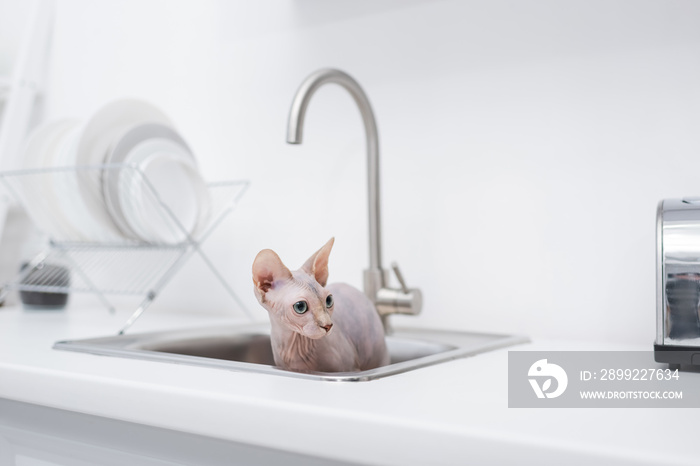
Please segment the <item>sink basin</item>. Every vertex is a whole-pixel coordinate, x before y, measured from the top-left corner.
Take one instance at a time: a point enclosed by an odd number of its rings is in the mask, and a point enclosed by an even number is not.
[[[397,329],[386,339],[391,358],[391,364],[378,368],[359,372],[327,373],[298,373],[275,368],[270,343],[269,324],[246,325],[121,335],[101,338],[56,342],[53,349],[121,357],[193,365],[205,367],[270,374],[309,379],[333,381],[366,381],[388,376],[458,358],[476,355],[490,350],[527,342],[527,337],[490,334],[414,329]]]

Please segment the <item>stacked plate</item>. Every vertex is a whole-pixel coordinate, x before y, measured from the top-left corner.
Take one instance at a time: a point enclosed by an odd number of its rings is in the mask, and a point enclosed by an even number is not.
[[[208,190],[198,170],[196,159],[186,143],[163,113],[148,103],[136,100],[123,100],[107,104],[85,123],[69,119],[50,122],[34,132],[26,144],[23,167],[29,169],[61,167],[46,171],[40,182],[27,183],[22,191],[27,210],[41,228],[59,241],[118,242],[126,239],[139,242],[176,244],[196,236],[206,225],[210,216],[210,202]]]

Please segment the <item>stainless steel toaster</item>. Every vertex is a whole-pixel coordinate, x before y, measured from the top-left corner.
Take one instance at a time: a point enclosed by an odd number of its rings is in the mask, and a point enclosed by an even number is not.
[[[700,197],[694,198],[672,199],[663,200],[658,204],[656,240],[657,254],[656,260],[657,272],[656,339],[654,347],[656,361],[670,364],[676,367],[680,365],[700,365]]]

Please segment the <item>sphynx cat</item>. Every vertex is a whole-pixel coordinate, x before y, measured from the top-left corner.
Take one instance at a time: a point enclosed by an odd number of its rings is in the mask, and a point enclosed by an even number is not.
[[[282,369],[300,372],[341,372],[360,371],[375,368],[389,363],[389,356],[385,342],[383,326],[373,304],[362,292],[347,284],[339,283],[326,286],[328,275],[328,260],[334,241],[332,237],[325,245],[308,259],[300,269],[292,272],[282,262],[277,254],[269,249],[260,251],[254,261],[252,269],[255,295],[262,306],[268,311],[271,323],[271,341],[275,364]]]

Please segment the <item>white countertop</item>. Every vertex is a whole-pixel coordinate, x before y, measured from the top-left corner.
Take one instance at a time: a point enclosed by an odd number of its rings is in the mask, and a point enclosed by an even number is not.
[[[503,464],[508,461],[523,464],[698,464],[694,415],[699,411],[690,409],[508,409],[507,348],[369,382],[335,383],[51,350],[54,341],[113,335],[124,321],[125,315],[110,315],[101,309],[31,312],[14,308],[0,308],[0,398],[14,400],[315,456],[374,464]],[[183,316],[151,313],[136,324],[134,332],[212,325],[222,321],[200,315]],[[575,343],[538,341],[511,349],[534,350],[597,350],[618,349],[647,350],[652,348],[622,348],[582,342]]]

